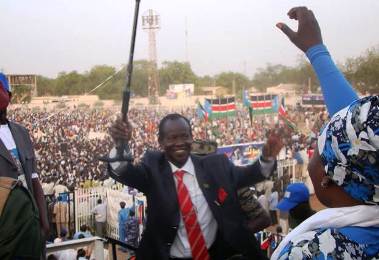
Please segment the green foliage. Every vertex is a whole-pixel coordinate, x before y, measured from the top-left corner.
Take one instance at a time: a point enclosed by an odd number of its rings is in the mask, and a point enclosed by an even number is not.
[[[224,72],[215,76],[216,80],[216,84],[217,86],[221,86],[227,88],[229,92],[229,94],[233,94],[233,90],[236,94],[239,97],[242,90],[247,88],[250,86],[250,82],[248,78],[244,75],[240,73],[230,72]],[[234,85],[234,90],[233,88],[233,83]]]
[[[12,103],[30,103],[31,99],[31,87],[27,85],[20,85],[18,86],[13,88],[12,91]]]
[[[197,81],[195,82],[195,86],[194,93],[195,95],[199,95],[203,93],[202,92],[201,88],[204,87],[208,87],[215,86],[216,82],[214,77],[208,75],[197,77]]]
[[[49,96],[54,95],[56,87],[55,89],[56,80],[55,79],[51,79],[43,76],[37,76],[37,90],[38,96]]]
[[[310,64],[306,60],[301,60],[296,67],[291,67],[280,65],[273,65],[269,64],[263,69],[258,69],[258,72],[254,76],[252,81],[252,85],[263,91],[268,87],[275,86],[282,83],[291,83],[299,85],[303,87],[307,86],[310,78],[311,86],[311,90],[314,91],[316,90],[318,85],[318,81],[314,72]]]
[[[281,83],[289,83],[296,84],[300,86],[299,92],[306,90],[310,81],[311,84],[311,91],[315,91],[319,84],[316,76],[311,66],[308,61],[301,59],[296,66],[292,67],[288,66],[268,64],[265,68],[258,69],[251,80],[241,73],[231,72],[223,72],[215,76],[197,76],[193,71],[189,62],[169,61],[164,61],[158,72],[160,83],[159,95],[164,95],[170,84],[176,84],[195,83],[195,94],[201,94],[201,87],[208,86],[222,86],[227,88],[231,95],[233,92],[233,81],[234,83],[236,96],[240,96],[241,90],[252,86],[257,87],[260,91],[265,91],[267,87],[275,86]],[[80,95],[88,93],[105,80],[116,72],[116,68],[106,65],[101,65],[93,67],[89,72],[81,74],[75,71],[67,73],[62,71],[55,79],[39,76],[37,78],[37,90],[39,96],[53,95],[55,96],[70,95]],[[348,59],[343,66],[343,71],[348,79],[360,92],[373,94],[379,92],[379,49],[370,49],[361,56]],[[146,97],[148,94],[148,83],[149,71],[152,67],[148,60],[136,60],[134,64],[132,79],[131,90],[133,95]],[[111,79],[92,93],[97,95],[102,99],[106,99],[121,100],[126,78],[126,67],[125,67]],[[26,97],[25,93],[29,91],[26,86],[16,87],[13,94],[17,98],[13,101],[22,102],[29,100],[31,96]]]
[[[351,58],[347,60],[344,67],[344,71],[347,77],[353,85],[359,91],[364,94],[377,94],[379,91],[379,48],[374,48],[366,51],[364,55],[356,58]]]
[[[162,63],[162,67],[159,71],[160,85],[159,94],[161,95],[165,94],[170,84],[185,84],[196,83],[197,77],[193,71],[189,63],[187,62],[169,61],[165,61]]]

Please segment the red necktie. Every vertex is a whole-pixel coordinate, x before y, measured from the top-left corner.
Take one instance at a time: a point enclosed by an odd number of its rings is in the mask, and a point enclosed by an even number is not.
[[[175,171],[175,176],[177,180],[177,191],[179,203],[180,208],[184,224],[186,229],[189,242],[191,248],[192,256],[193,260],[209,260],[210,258],[206,245],[205,240],[198,222],[196,212],[192,203],[188,190],[183,181],[183,176],[185,172],[181,170]]]

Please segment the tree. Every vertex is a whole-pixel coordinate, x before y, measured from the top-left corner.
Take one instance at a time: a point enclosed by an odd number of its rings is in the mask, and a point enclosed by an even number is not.
[[[89,72],[90,73],[86,73],[82,83],[81,90],[85,93],[87,93],[96,87],[100,84],[110,76],[114,74],[116,72],[115,68],[110,66],[104,65],[97,65],[92,68]]]
[[[55,91],[55,87],[56,81],[55,79],[51,79],[43,76],[37,76],[37,90],[38,96],[45,96],[54,95]]]
[[[265,69],[260,68],[253,78],[252,83],[253,85],[262,91],[265,91],[267,87],[275,86],[282,83],[290,83],[299,85],[303,89],[299,89],[300,93],[304,91],[304,86],[308,86],[309,79],[312,86],[310,86],[312,91],[316,91],[319,84],[316,76],[312,68],[311,64],[303,59],[300,59],[298,65],[294,67],[290,67],[281,65],[274,65],[268,64]]]
[[[218,86],[222,86],[228,89],[229,94],[235,94],[239,97],[242,92],[242,90],[248,88],[251,84],[248,78],[244,75],[240,73],[232,72],[224,72],[215,76],[216,80],[216,85]],[[233,89],[233,88],[233,83],[235,87],[235,89]],[[232,92],[235,91],[235,93]]]
[[[355,88],[359,91],[364,94],[368,93],[370,94],[374,94],[379,92],[379,49],[375,48],[367,50],[364,55],[356,58],[351,58],[347,60],[344,67],[344,71],[347,77],[351,82]]]
[[[197,77],[197,81],[195,83],[195,87],[194,94],[197,95],[201,94],[202,93],[201,88],[203,87],[207,87],[214,86],[216,83],[215,78],[211,76],[207,75],[201,77]]]
[[[73,95],[84,94],[84,90],[82,88],[84,80],[84,76],[75,71],[71,71],[73,72],[67,73],[63,72],[59,73],[58,77],[56,81],[55,90],[55,94],[59,96],[66,95]]]
[[[159,91],[160,95],[165,94],[170,84],[189,84],[197,82],[197,77],[193,71],[189,63],[187,62],[169,61],[165,61],[162,63],[162,67],[159,71],[160,83],[160,89]]]
[[[20,103],[24,102],[29,103],[31,100],[31,86],[25,85],[18,85],[18,86],[13,88],[12,91],[12,102],[15,103]]]

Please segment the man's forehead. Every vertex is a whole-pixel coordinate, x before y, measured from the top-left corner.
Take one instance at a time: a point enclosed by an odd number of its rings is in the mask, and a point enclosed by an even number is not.
[[[189,129],[190,126],[189,126],[187,121],[183,118],[179,118],[175,119],[171,119],[167,120],[164,124],[164,128],[166,131],[173,130],[179,128],[184,128]]]

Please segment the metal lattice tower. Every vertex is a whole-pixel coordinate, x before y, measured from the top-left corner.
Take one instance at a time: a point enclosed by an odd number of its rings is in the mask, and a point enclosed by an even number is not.
[[[157,66],[157,61],[156,38],[156,33],[160,28],[160,17],[157,12],[150,9],[145,11],[142,17],[142,29],[148,32],[149,49],[148,50],[149,57],[148,57],[150,65],[149,67],[148,88],[148,95],[150,104],[158,104],[159,78]]]

